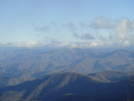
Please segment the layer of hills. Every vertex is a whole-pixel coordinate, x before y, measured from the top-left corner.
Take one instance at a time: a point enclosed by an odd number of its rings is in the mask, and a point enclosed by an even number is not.
[[[95,77],[96,76],[91,76],[84,74],[73,72],[67,72],[65,73],[58,73],[44,76],[34,80],[25,82],[14,86],[9,86],[0,88],[0,101],[126,101],[126,100],[129,96],[132,97],[133,97],[134,91],[134,85],[130,86],[132,87],[131,92],[129,92],[129,83],[128,79],[121,79],[118,81],[114,81],[108,82],[110,81],[104,81]]]
[[[122,50],[102,50],[80,49],[76,48],[72,49],[43,49],[45,48],[39,49],[15,49],[6,49],[0,50],[0,101],[130,101],[134,95],[134,85],[131,81],[131,87],[129,79],[134,75],[134,51]]]
[[[88,74],[86,75],[90,75],[89,76],[101,81],[106,82],[114,82],[124,80],[129,78],[133,76],[134,76],[134,72],[129,72],[115,71],[101,71],[103,72],[99,72]],[[6,86],[10,86],[19,84],[27,81],[31,81],[35,79],[49,75],[51,74],[42,74],[42,76],[34,78],[29,79],[29,78],[14,77],[8,76],[2,76],[1,74],[0,79],[0,88]]]
[[[43,74],[52,74],[57,72],[66,71],[74,71],[86,74],[88,74],[96,72],[108,70],[125,71],[134,71],[134,51],[121,50],[111,51],[102,51],[87,49],[81,49],[75,48],[77,49],[14,49],[0,50],[0,75],[11,76],[15,77],[28,78],[35,78],[40,76]]]

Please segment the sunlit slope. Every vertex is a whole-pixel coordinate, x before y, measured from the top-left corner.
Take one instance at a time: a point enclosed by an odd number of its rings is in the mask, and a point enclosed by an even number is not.
[[[89,75],[94,77],[100,80],[110,82],[115,82],[127,79],[131,77],[132,76],[134,76],[134,72],[133,71],[131,72],[117,71],[101,71],[103,72],[98,72],[89,74]]]

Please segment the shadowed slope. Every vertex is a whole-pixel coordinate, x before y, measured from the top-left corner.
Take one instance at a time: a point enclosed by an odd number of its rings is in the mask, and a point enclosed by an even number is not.
[[[76,73],[71,73],[67,72],[69,73],[59,73],[51,75],[48,75],[42,78],[31,81],[25,82],[21,84],[14,86],[5,87],[0,89],[0,100],[3,101],[26,101],[30,101],[34,100],[39,101],[37,100],[46,101],[53,101],[51,100],[60,101],[68,101],[67,99],[71,99],[69,101],[82,101],[82,99],[87,99],[90,101],[100,101],[101,98],[101,101],[121,101],[126,98],[126,92],[128,89],[128,81],[126,80],[118,82],[113,82],[109,83],[107,82],[103,82],[95,78],[84,74]]]
[[[49,75],[41,79],[39,79],[32,81],[25,82],[21,84],[14,86],[5,87],[0,89],[1,100],[4,100],[4,96],[8,94],[12,94],[12,96],[6,96],[5,98],[11,97],[17,95],[15,94],[21,93],[20,96],[21,94],[20,98],[18,98],[19,100],[23,98],[24,99],[27,101],[31,100],[32,99],[36,99],[51,100],[59,97],[67,93],[71,93],[81,95],[85,94],[91,89],[100,83],[102,83],[101,81],[94,79],[94,78],[84,74],[74,73],[56,73],[58,74]]]

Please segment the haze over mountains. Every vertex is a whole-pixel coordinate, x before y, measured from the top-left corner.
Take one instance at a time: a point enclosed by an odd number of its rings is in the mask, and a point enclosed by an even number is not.
[[[37,49],[18,49],[2,51],[0,53],[0,74],[5,75],[15,76],[19,77],[23,77],[27,75],[27,77],[35,77],[40,75],[43,73],[48,73],[46,74],[62,71],[75,71],[88,74],[91,73],[108,70],[115,70],[126,71],[130,71],[134,70],[134,51],[121,50],[111,51],[98,51],[87,49],[81,49],[75,48],[77,49],[55,49],[51,50]]]
[[[17,48],[12,48],[10,49],[6,49],[0,50],[0,100],[3,101],[61,101],[117,101],[124,101],[128,97],[127,92],[129,89],[129,83],[128,78],[134,76],[134,50],[102,50],[84,49],[74,48],[70,49],[66,48],[58,49],[46,49],[42,48],[38,49]],[[134,94],[133,88],[130,95]]]

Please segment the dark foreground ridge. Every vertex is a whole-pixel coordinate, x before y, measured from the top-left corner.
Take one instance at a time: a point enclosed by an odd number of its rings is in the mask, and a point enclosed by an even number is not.
[[[15,86],[9,86],[1,88],[0,89],[0,101],[124,101],[127,97],[128,83],[129,85],[128,80],[123,80],[116,82],[108,82],[100,80],[99,79],[92,76],[87,75],[74,72],[68,72],[64,73],[55,73],[57,74],[48,75],[39,79],[34,80],[32,81],[28,81]],[[134,86],[132,92],[134,95]]]

